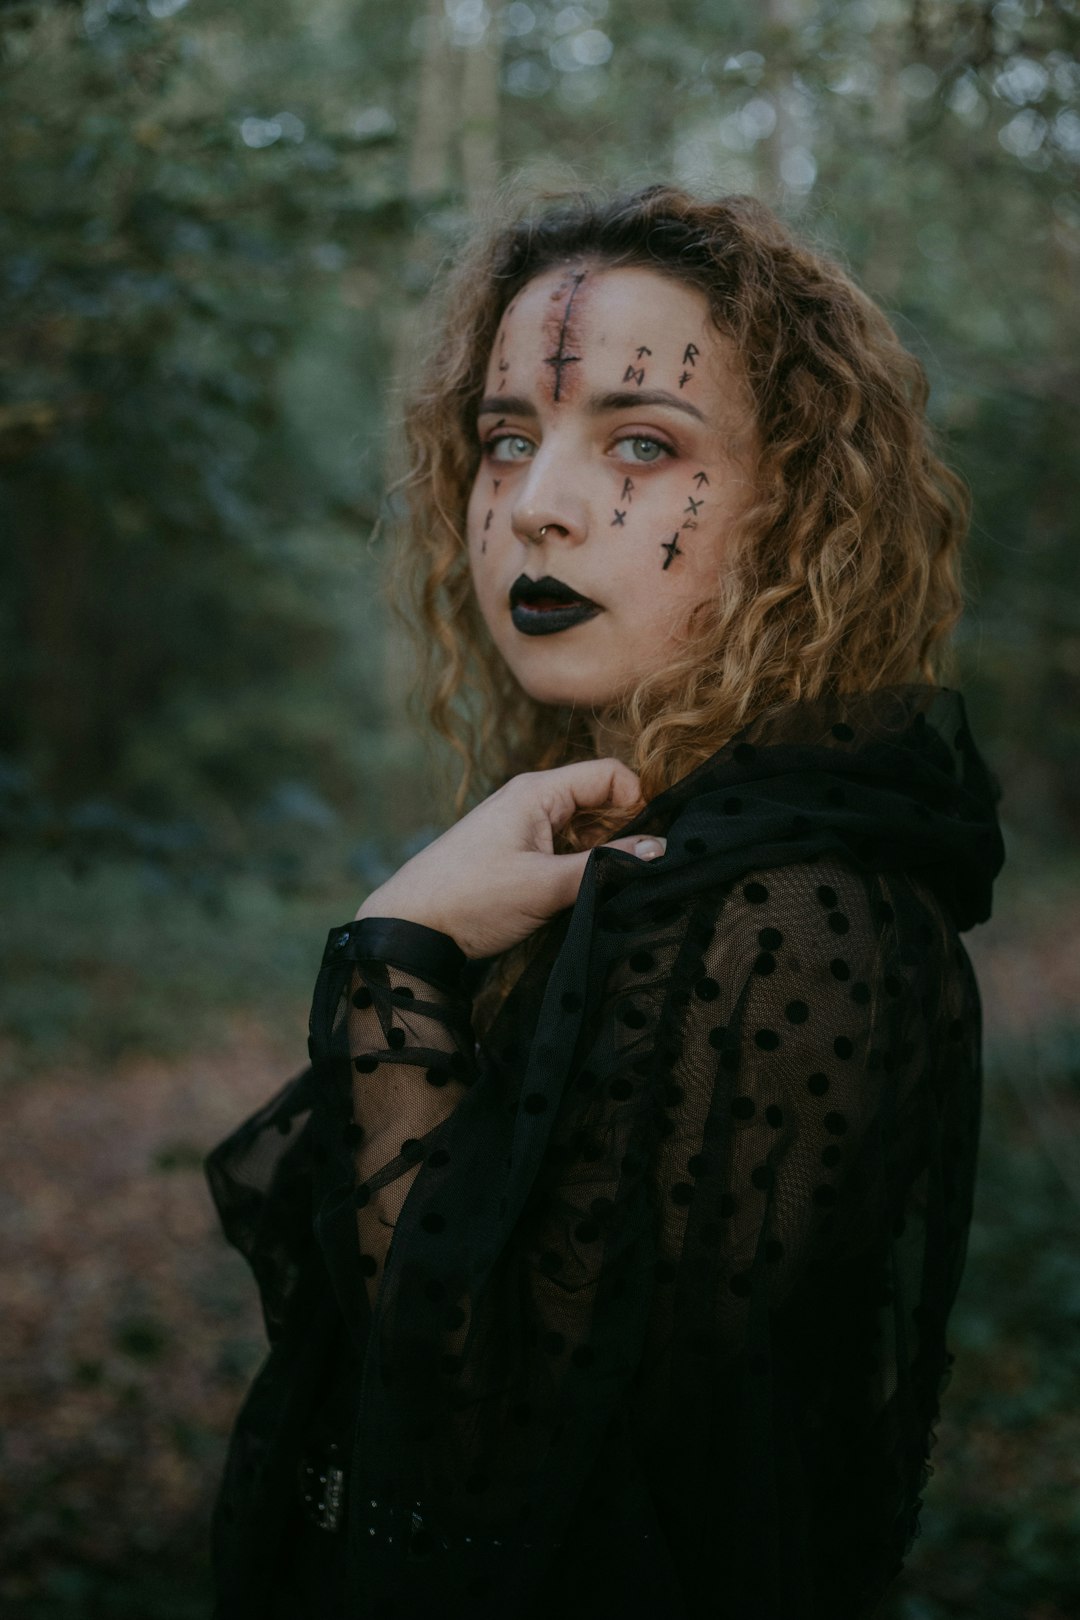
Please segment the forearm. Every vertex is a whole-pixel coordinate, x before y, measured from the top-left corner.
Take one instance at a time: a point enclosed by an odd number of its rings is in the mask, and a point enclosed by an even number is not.
[[[450,938],[425,926],[397,918],[369,917],[331,930],[315,990],[311,1021],[311,1057],[320,1075],[327,1104],[335,1109],[352,1158],[361,1264],[370,1300],[374,1303],[396,1221],[436,1134],[472,1082],[475,1065],[469,998],[461,981],[465,958]]]

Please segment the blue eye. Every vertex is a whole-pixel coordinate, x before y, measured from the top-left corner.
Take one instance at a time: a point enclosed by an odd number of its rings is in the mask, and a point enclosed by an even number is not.
[[[623,446],[632,448],[633,453],[619,458],[639,464],[651,464],[672,452],[659,440],[646,436],[634,435],[617,441],[617,447],[621,450]]]
[[[487,440],[484,447],[489,459],[502,462],[510,462],[528,459],[534,447],[530,440],[521,435],[498,435]]]

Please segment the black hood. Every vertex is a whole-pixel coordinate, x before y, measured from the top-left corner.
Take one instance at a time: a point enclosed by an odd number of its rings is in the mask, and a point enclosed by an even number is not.
[[[973,740],[959,692],[920,684],[787,705],[760,718],[650,804],[620,833],[659,832],[668,838],[666,857],[646,865],[617,851],[600,851],[598,904],[616,927],[642,907],[675,900],[693,887],[733,879],[745,870],[839,854],[867,871],[902,871],[931,888],[962,931],[990,916],[993,884],[1005,857],[995,806],[1000,793]]]

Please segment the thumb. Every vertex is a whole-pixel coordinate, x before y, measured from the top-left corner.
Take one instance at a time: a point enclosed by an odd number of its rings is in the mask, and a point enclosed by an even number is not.
[[[658,835],[632,835],[627,837],[610,841],[599,847],[617,849],[631,854],[643,861],[650,861],[656,859],[666,853],[667,839]]]

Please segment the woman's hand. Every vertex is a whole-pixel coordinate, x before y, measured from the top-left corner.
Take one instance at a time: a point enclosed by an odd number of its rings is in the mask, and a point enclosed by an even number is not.
[[[356,917],[392,917],[420,923],[450,935],[470,959],[497,955],[526,938],[546,920],[575,901],[590,851],[553,854],[553,839],[579,809],[611,805],[632,813],[642,805],[637,774],[616,759],[606,758],[516,776],[411,859],[364,901]],[[648,860],[664,852],[666,839],[640,835],[613,840],[606,845]]]

